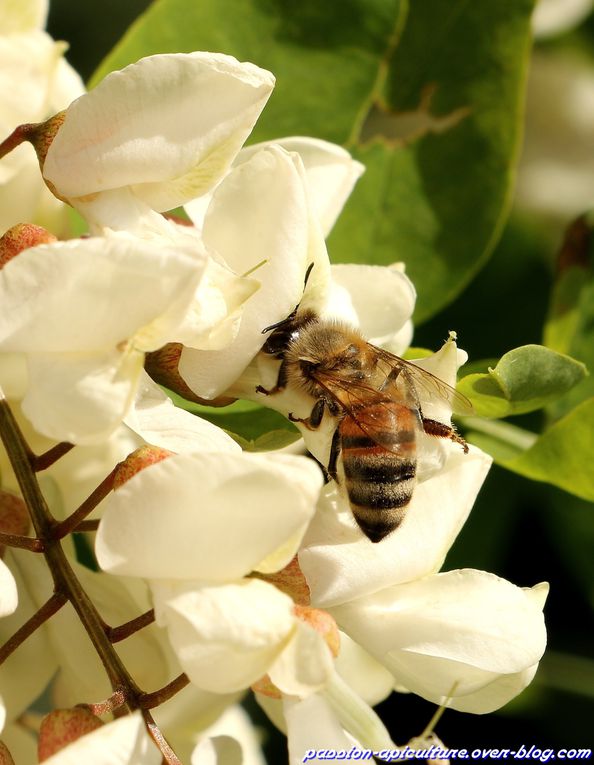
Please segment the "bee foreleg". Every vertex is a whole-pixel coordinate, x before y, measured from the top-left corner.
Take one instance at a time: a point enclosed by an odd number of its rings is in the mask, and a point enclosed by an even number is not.
[[[288,414],[288,419],[293,422],[300,423],[310,430],[316,430],[320,425],[322,421],[326,403],[324,399],[320,397],[316,402],[308,418],[300,418],[296,417],[291,413]]]
[[[329,477],[337,481],[337,461],[340,454],[340,435],[339,428],[336,428],[333,435],[330,452],[328,464],[326,471]]]
[[[273,388],[267,389],[260,385],[256,386],[256,391],[265,395],[273,395],[281,392],[286,389],[287,381],[287,366],[285,361],[283,360],[280,365],[278,372],[277,382]]]
[[[468,443],[458,434],[454,428],[438,421],[422,417],[422,423],[425,433],[434,436],[448,438],[454,442],[459,444],[462,446],[464,453],[468,453]]]

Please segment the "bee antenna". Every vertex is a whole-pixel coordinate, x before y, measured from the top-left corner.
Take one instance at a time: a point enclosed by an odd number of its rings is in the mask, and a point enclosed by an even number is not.
[[[265,334],[282,326],[291,323],[294,319],[300,306],[299,302],[289,316],[282,320],[274,324],[267,327],[262,330],[262,334]],[[306,286],[309,278],[309,277],[314,266],[314,262],[309,264],[309,265],[306,271],[304,279],[304,290]]]

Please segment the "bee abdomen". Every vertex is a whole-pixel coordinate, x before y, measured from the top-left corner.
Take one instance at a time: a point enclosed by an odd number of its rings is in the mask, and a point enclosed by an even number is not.
[[[345,484],[353,514],[361,529],[372,542],[378,542],[399,526],[405,515],[414,490],[416,471],[416,451],[414,423],[407,408],[395,405],[398,409],[400,429],[380,433],[382,444],[391,445],[393,450],[386,449],[364,433],[353,418],[347,417],[340,423],[341,450]]]

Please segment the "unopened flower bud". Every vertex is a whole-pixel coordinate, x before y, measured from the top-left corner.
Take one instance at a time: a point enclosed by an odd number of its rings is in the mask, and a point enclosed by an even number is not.
[[[237,399],[223,396],[211,400],[207,400],[197,396],[188,386],[179,373],[178,367],[183,345],[179,343],[169,343],[158,350],[146,354],[145,361],[145,368],[147,372],[154,381],[179,395],[188,401],[204,405],[216,407],[226,406],[232,403]]]
[[[15,765],[14,760],[5,744],[0,740],[0,765]]]
[[[41,723],[38,742],[38,761],[42,762],[77,739],[101,727],[104,723],[88,709],[83,706],[67,709],[54,710],[44,717]]]
[[[0,268],[21,252],[29,248],[37,245],[50,243],[58,240],[54,235],[42,227],[29,223],[22,223],[14,226],[6,231],[0,239]]]
[[[253,576],[263,580],[273,585],[282,592],[290,596],[296,605],[303,606],[309,606],[310,602],[310,590],[305,577],[299,565],[298,557],[296,555],[288,565],[279,571],[272,574],[264,574],[254,573]]]
[[[117,465],[114,474],[113,488],[116,489],[123,485],[137,473],[146,468],[161,461],[166,458],[175,454],[168,450],[158,447],[150,445],[145,445],[134,451],[124,460]]]
[[[30,526],[30,517],[25,503],[22,498],[10,492],[4,490],[0,490],[0,531],[10,534],[25,535],[28,533]],[[0,544],[0,557],[4,555],[5,547]]]
[[[56,114],[44,122],[24,124],[16,128],[0,145],[0,159],[22,143],[27,142],[32,144],[36,152],[42,174],[47,152],[53,141],[56,134],[63,124],[66,112],[62,111]],[[47,186],[56,197],[65,201],[56,191],[52,184],[44,178]]]

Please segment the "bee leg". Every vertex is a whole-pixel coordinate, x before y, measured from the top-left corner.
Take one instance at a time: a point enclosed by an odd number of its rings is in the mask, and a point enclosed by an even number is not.
[[[404,370],[399,367],[393,367],[382,384],[379,388],[380,391],[383,391],[388,385],[390,383],[394,382],[398,377]]]
[[[448,438],[454,442],[459,444],[462,446],[464,453],[468,453],[468,443],[458,434],[454,428],[438,421],[422,417],[422,422],[425,433],[438,437]]]
[[[320,398],[316,402],[308,418],[300,418],[296,417],[291,413],[288,414],[288,419],[293,422],[300,423],[310,430],[316,430],[321,423],[325,408],[326,403],[324,399]]]
[[[326,471],[329,477],[337,481],[337,461],[340,454],[340,441],[339,428],[337,427],[333,435],[330,452],[328,464]]]
[[[278,373],[277,381],[274,387],[270,389],[267,389],[260,385],[256,386],[256,392],[266,395],[273,395],[282,392],[286,388],[287,382],[287,366],[285,361],[282,361]]]

